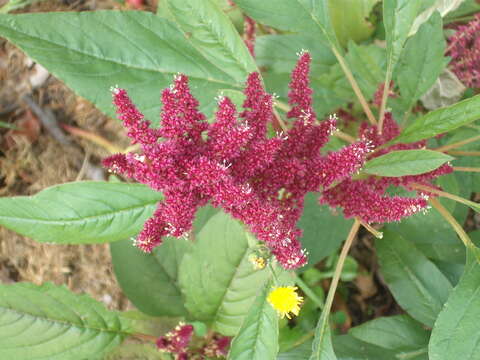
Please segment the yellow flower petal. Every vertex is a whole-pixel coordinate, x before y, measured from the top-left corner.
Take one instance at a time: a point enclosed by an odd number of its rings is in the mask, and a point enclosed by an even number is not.
[[[300,306],[303,301],[303,297],[299,296],[296,291],[298,287],[290,286],[284,287],[275,287],[270,293],[267,298],[268,301],[272,306],[279,314],[282,318],[286,317],[290,319],[291,318],[290,313],[294,315],[298,316],[300,310]]]

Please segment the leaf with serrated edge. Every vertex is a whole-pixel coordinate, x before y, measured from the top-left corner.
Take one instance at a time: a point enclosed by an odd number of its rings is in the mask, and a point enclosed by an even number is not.
[[[31,14],[1,15],[0,20],[0,35],[10,40],[80,95],[91,101],[101,110],[111,116],[115,116],[109,88],[116,85],[127,89],[134,102],[149,119],[157,124],[161,105],[159,99],[161,90],[171,84],[174,75],[180,72],[189,76],[193,94],[199,99],[202,110],[211,116],[216,106],[215,97],[219,89],[227,88],[242,89],[246,73],[233,73],[220,61],[212,61],[190,43],[183,32],[178,29],[174,23],[149,12],[137,11],[96,11],[94,12],[56,12]]]
[[[253,266],[248,259],[250,253],[247,238],[247,234],[241,224],[224,213],[218,213],[211,218],[201,230],[196,239],[193,251],[185,255],[180,266],[179,275],[180,286],[185,297],[185,306],[196,319],[206,321],[212,321],[215,329],[225,335],[235,335],[240,327],[249,307],[258,293],[258,289],[263,285],[269,274],[268,270],[254,270]]]
[[[48,188],[33,196],[5,197],[0,199],[0,224],[23,235],[38,241],[65,244],[85,244],[111,242],[127,238],[136,235],[141,229],[146,219],[152,215],[156,207],[156,203],[163,198],[162,194],[154,191],[144,185],[134,184],[86,181],[88,182],[75,182],[58,185]]]
[[[376,241],[376,247],[380,266],[380,270],[386,282],[400,306],[412,317],[428,326],[432,326],[444,303],[447,299],[452,286],[448,280],[433,263],[426,258],[414,245],[414,244],[397,234],[387,230],[382,240]]]
[[[257,297],[245,318],[237,336],[233,340],[227,359],[232,360],[258,360],[275,359],[278,352],[278,315],[271,305],[267,300],[268,295],[272,285],[269,281],[265,286],[261,293]]]
[[[65,360],[94,359],[118,346],[129,333],[129,323],[127,319],[119,317],[116,312],[106,310],[102,304],[85,295],[77,295],[70,292],[66,287],[53,285],[49,283],[39,286],[27,283],[17,283],[12,285],[0,285],[0,358],[4,359],[27,360]]]
[[[449,161],[454,159],[450,156],[440,152],[429,150],[399,150],[397,151],[393,151],[381,156],[369,160],[363,167],[363,172],[381,176],[394,177],[398,177],[410,175],[417,175],[432,171]]]

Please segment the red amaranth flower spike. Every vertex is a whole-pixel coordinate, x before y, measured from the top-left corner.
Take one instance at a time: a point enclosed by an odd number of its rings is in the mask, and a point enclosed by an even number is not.
[[[156,343],[158,349],[163,352],[167,352],[175,355],[175,360],[181,360],[188,359],[187,354],[188,347],[192,337],[194,329],[192,325],[186,325],[180,322],[174,329],[163,336],[159,337]]]
[[[230,346],[232,338],[227,336],[216,335],[203,347],[202,351],[203,355],[204,355],[210,358],[215,358],[219,357],[222,358],[227,356]]]
[[[336,186],[323,192],[319,203],[326,204],[332,207],[338,206],[342,208],[345,218],[358,217],[367,223],[383,223],[397,221],[402,219],[426,208],[428,204],[424,197],[415,198],[399,197],[400,196],[389,197],[384,195],[376,189],[369,186],[368,182],[359,180],[355,181],[348,179]]]
[[[435,170],[424,174],[398,177],[380,177],[370,176],[365,179],[354,180],[348,177],[337,185],[323,192],[319,200],[321,204],[327,204],[332,207],[341,207],[346,218],[357,217],[367,223],[386,223],[400,220],[427,208],[427,196],[434,195],[418,192],[416,197],[389,196],[384,194],[389,186],[403,187],[408,190],[413,190],[411,184],[418,183],[432,186],[430,181],[442,175],[450,173],[454,170],[449,164],[445,164]],[[362,123],[360,127],[360,136],[370,143],[371,148],[377,148],[391,140],[400,134],[400,129],[390,113],[385,113],[384,133],[378,135],[377,126],[366,123]],[[418,149],[425,146],[425,140],[414,143],[393,145],[376,151],[366,155],[367,158],[373,158],[397,150]],[[336,165],[324,166],[330,170]],[[333,158],[339,157],[339,153],[334,153]]]
[[[476,14],[473,20],[468,23],[469,24],[459,26],[456,33],[448,39],[449,46],[447,53],[453,58],[449,66],[455,74],[467,87],[480,88],[480,14]]]
[[[317,118],[312,106],[313,102],[312,97],[313,92],[310,86],[309,75],[311,59],[309,52],[303,51],[300,56],[296,66],[292,73],[292,79],[289,85],[290,89],[288,94],[289,100],[289,104],[293,105],[290,111],[288,112],[287,117],[292,118],[302,118],[307,123],[314,121]]]
[[[198,102],[191,94],[186,75],[176,75],[173,86],[163,91],[162,129],[152,129],[129,99],[124,90],[114,90],[114,102],[132,140],[141,144],[140,154],[116,154],[104,160],[104,164],[113,171],[135,179],[164,194],[165,200],[159,204],[152,218],[147,221],[136,240],[136,245],[144,251],[150,251],[161,243],[165,236],[188,236],[197,210],[209,202],[244,223],[253,234],[266,245],[284,268],[291,269],[304,265],[308,260],[299,240],[303,232],[296,225],[303,212],[304,198],[307,193],[324,190],[324,196],[319,200],[332,206],[343,206],[347,216],[358,216],[367,221],[392,221],[411,214],[427,205],[423,197],[414,199],[392,198],[383,195],[386,188],[390,184],[407,187],[413,182],[425,183],[444,172],[448,172],[447,168],[409,178],[351,180],[352,176],[358,172],[368,158],[399,148],[420,148],[424,143],[399,144],[371,153],[371,148],[380,146],[399,134],[398,125],[387,115],[384,134],[378,135],[374,127],[362,124],[360,140],[337,151],[323,154],[319,151],[327,142],[336,125],[336,117],[319,122],[313,110],[312,97],[308,76],[311,59],[309,53],[302,53],[294,70],[290,85],[289,102],[293,107],[288,116],[294,119],[290,130],[272,137],[267,137],[267,126],[273,120],[273,97],[264,90],[259,73],[252,73],[247,77],[243,109],[239,114],[229,98],[220,97],[214,123],[208,124],[205,117],[198,109]],[[342,188],[352,196],[344,198]],[[355,201],[355,194],[362,197],[362,201]]]

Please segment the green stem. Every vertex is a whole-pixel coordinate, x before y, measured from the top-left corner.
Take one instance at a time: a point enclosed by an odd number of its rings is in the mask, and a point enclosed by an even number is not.
[[[447,192],[442,191],[431,187],[420,184],[415,183],[411,185],[412,188],[432,193],[461,203],[470,207],[475,207],[478,205],[477,204],[471,201]]]
[[[296,283],[305,294],[308,297],[321,309],[323,309],[324,305],[322,301],[308,285],[296,274],[295,275],[295,281]]]
[[[466,248],[470,249],[474,254],[478,261],[480,262],[480,257],[479,250],[472,241],[461,225],[460,225],[452,215],[437,199],[431,198],[429,201],[432,205],[450,224],[464,244]]]
[[[346,76],[346,77],[350,84],[362,107],[367,117],[371,124],[376,124],[376,120],[364,96],[347,64],[345,60],[342,56],[333,45],[331,48],[341,67]]]
[[[390,90],[390,84],[392,72],[392,63],[390,60],[387,67],[386,75],[382,97],[382,98],[379,115],[378,126],[378,130],[379,134],[382,134],[383,128],[384,118],[388,96],[388,94]]]

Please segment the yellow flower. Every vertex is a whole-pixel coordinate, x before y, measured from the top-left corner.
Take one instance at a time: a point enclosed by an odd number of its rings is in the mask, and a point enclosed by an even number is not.
[[[262,257],[260,257],[255,254],[251,254],[249,257],[249,261],[252,263],[255,270],[260,270],[265,268],[266,264],[266,260]]]
[[[283,319],[286,315],[290,319],[291,317],[289,313],[291,313],[297,316],[300,310],[300,306],[303,301],[303,297],[299,296],[296,291],[298,287],[290,286],[284,287],[277,287],[272,290],[268,296],[267,300],[272,306],[279,314]]]

